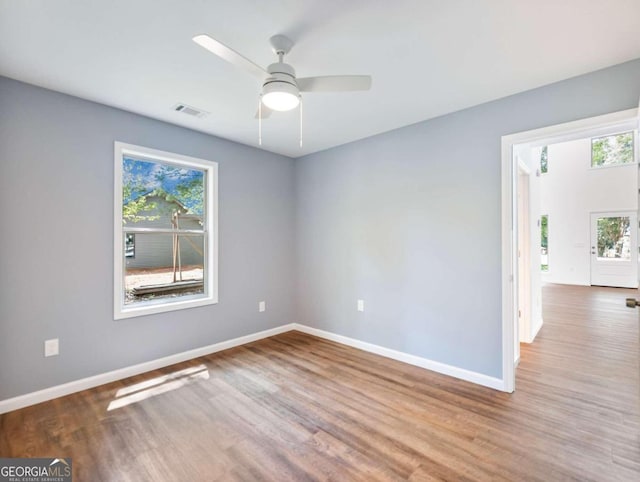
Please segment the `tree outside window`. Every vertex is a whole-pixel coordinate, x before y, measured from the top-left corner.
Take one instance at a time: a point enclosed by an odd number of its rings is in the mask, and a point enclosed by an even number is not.
[[[542,215],[541,218],[541,271],[549,271],[548,252],[548,215]]]
[[[548,146],[544,146],[541,151],[540,160],[540,169],[541,173],[547,173],[548,171]]]
[[[592,167],[603,167],[626,164],[634,162],[634,132],[627,132],[621,134],[613,135],[592,139]]]
[[[603,217],[597,219],[597,257],[608,259],[630,259],[631,230],[630,217]]]

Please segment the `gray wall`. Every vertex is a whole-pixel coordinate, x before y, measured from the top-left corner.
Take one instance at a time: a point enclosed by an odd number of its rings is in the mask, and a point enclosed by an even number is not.
[[[294,160],[108,107],[0,77],[0,204],[2,208],[0,246],[0,399],[7,398],[295,321],[293,306],[294,278]],[[219,165],[219,287],[219,304],[215,305],[119,321],[113,321],[113,144],[115,140],[217,161]],[[43,358],[43,340],[56,337],[60,338],[60,356]],[[258,300],[267,300],[267,312],[257,313]]]
[[[501,156],[500,145],[502,135],[636,107],[640,93],[640,60],[635,61],[513,96],[302,158],[296,162],[298,270],[298,321],[322,329],[496,377],[501,377]],[[356,299],[365,299],[365,313],[356,312]]]
[[[500,265],[500,139],[501,135],[637,106],[640,89],[640,64],[638,60],[302,158],[297,161],[90,102],[0,77],[0,203],[2,210],[0,245],[0,400],[295,321],[493,376],[501,377]],[[113,322],[113,140],[219,161],[220,304]],[[44,359],[43,340],[59,336],[61,355]],[[257,314],[257,300],[267,300],[267,312]],[[357,298],[365,299],[365,313],[356,312]],[[71,243],[65,234],[82,237],[83,243]]]

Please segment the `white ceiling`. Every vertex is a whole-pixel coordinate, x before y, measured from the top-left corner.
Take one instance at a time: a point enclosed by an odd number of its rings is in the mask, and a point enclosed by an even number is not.
[[[141,114],[250,145],[257,146],[257,121],[254,117],[260,87],[254,78],[204,50],[190,40],[194,35],[205,32],[264,67],[275,60],[267,39],[278,32],[289,36],[297,43],[286,60],[294,66],[299,77],[346,74],[371,74],[374,82],[370,92],[304,94],[304,148],[298,148],[298,112],[276,113],[263,123],[263,149],[297,157],[536,87],[640,57],[640,0],[219,0],[0,0],[0,74],[5,76]],[[180,101],[210,112],[206,119],[193,118],[171,110]]]

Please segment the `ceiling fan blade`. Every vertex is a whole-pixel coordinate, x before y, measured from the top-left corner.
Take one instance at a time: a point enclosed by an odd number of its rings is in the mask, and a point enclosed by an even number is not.
[[[261,111],[262,116],[262,120],[270,117],[273,111],[269,108],[263,104],[261,107],[261,109],[256,111],[255,118],[256,120],[257,118],[258,120],[260,111]]]
[[[330,92],[370,90],[372,81],[371,76],[365,75],[343,75],[341,76],[326,76],[303,78],[295,80],[301,92]]]
[[[194,36],[192,40],[204,48],[237,67],[245,70],[262,80],[270,74],[259,66],[225,45],[205,34]]]

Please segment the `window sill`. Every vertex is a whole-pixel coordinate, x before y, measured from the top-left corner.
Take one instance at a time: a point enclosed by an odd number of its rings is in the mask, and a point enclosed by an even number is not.
[[[140,303],[135,306],[125,308],[117,306],[114,310],[114,320],[128,319],[130,318],[179,310],[217,304],[218,300],[211,297],[200,297],[189,299],[182,299],[170,303],[164,302],[152,302]]]

